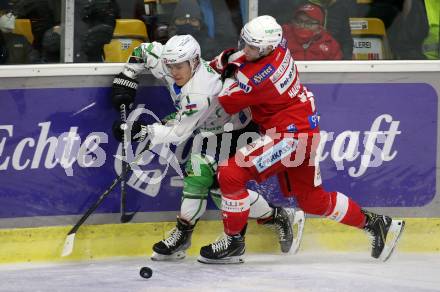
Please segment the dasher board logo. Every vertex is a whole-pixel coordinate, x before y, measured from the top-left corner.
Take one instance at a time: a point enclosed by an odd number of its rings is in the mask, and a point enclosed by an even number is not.
[[[325,188],[349,194],[364,207],[390,208],[424,207],[436,200],[438,147],[438,93],[430,84],[424,83],[312,83],[306,84],[318,99],[321,133],[320,148],[318,158]],[[106,188],[116,175],[113,155],[117,152],[118,144],[111,134],[111,126],[117,114],[109,105],[109,87],[82,87],[0,90],[0,98],[4,107],[0,107],[0,198],[1,203],[0,218],[70,215],[80,214],[88,202]],[[178,211],[181,202],[182,180],[170,165],[166,178],[159,184],[152,185],[151,180],[163,174],[168,162],[152,154],[143,159],[142,177],[130,176],[127,200],[127,206],[139,206],[139,212]],[[159,86],[141,86],[138,90],[138,103],[146,103],[153,112],[170,112],[175,110],[166,88]],[[261,193],[276,202],[283,203],[276,179],[267,181],[261,188]],[[120,208],[120,200],[108,200],[100,207],[99,212],[109,214]],[[188,156],[177,151],[183,151],[186,147],[178,147],[174,152],[182,163]],[[101,166],[97,163],[105,156],[108,162]],[[67,175],[68,166],[72,167],[72,176]],[[69,132],[72,142],[68,148]],[[72,140],[79,135],[81,140]],[[65,159],[56,162],[57,157]]]
[[[307,88],[311,90],[318,99],[318,109],[321,116],[319,123],[322,147],[318,152],[323,180],[326,189],[348,193],[361,205],[367,207],[410,207],[427,205],[436,197],[438,181],[436,173],[438,169],[436,162],[438,158],[438,93],[432,85],[425,83],[341,83],[337,84],[308,84]]]

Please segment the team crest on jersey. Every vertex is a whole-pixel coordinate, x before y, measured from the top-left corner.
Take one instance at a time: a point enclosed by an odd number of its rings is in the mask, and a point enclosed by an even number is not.
[[[253,83],[256,85],[260,84],[262,82],[272,75],[275,71],[275,68],[270,64],[268,64],[265,66],[257,73],[251,78]]]

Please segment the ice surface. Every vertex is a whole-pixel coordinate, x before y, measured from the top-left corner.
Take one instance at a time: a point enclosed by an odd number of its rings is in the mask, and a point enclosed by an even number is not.
[[[197,292],[214,291],[364,291],[377,291],[440,291],[440,254],[419,254],[397,253],[386,263],[375,260],[364,253],[306,253],[300,251],[298,255],[264,254],[246,255],[246,263],[238,265],[209,265],[198,263],[193,256],[178,262],[153,262],[148,258],[129,258],[69,263],[45,264],[26,264],[0,265],[0,291],[77,291],[81,292],[94,291],[193,291]],[[139,276],[139,270],[143,265],[153,268],[153,277],[145,280]]]

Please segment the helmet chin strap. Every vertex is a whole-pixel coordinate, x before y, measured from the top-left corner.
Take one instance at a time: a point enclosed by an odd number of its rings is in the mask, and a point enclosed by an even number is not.
[[[196,70],[200,64],[200,57],[198,56],[192,60],[189,60],[189,63],[191,68],[192,76],[194,75]]]

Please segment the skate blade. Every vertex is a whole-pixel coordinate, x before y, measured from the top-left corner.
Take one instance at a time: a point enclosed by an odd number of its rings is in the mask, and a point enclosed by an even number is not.
[[[292,223],[293,235],[293,242],[291,248],[288,253],[293,255],[297,253],[300,247],[302,239],[304,229],[305,221],[305,213],[301,210],[299,210],[294,213],[294,219]]]
[[[206,264],[239,264],[244,263],[244,257],[242,256],[234,256],[228,257],[221,259],[209,259],[204,257],[200,255],[197,259],[198,262]]]
[[[399,240],[403,231],[405,225],[405,221],[401,220],[392,220],[392,222],[388,232],[386,240],[384,249],[381,254],[379,258],[384,262],[388,260],[391,256],[396,247]]]
[[[184,251],[179,251],[175,253],[170,255],[165,255],[154,252],[153,253],[151,256],[151,260],[156,261],[176,261],[184,259],[186,256],[186,252]]]

